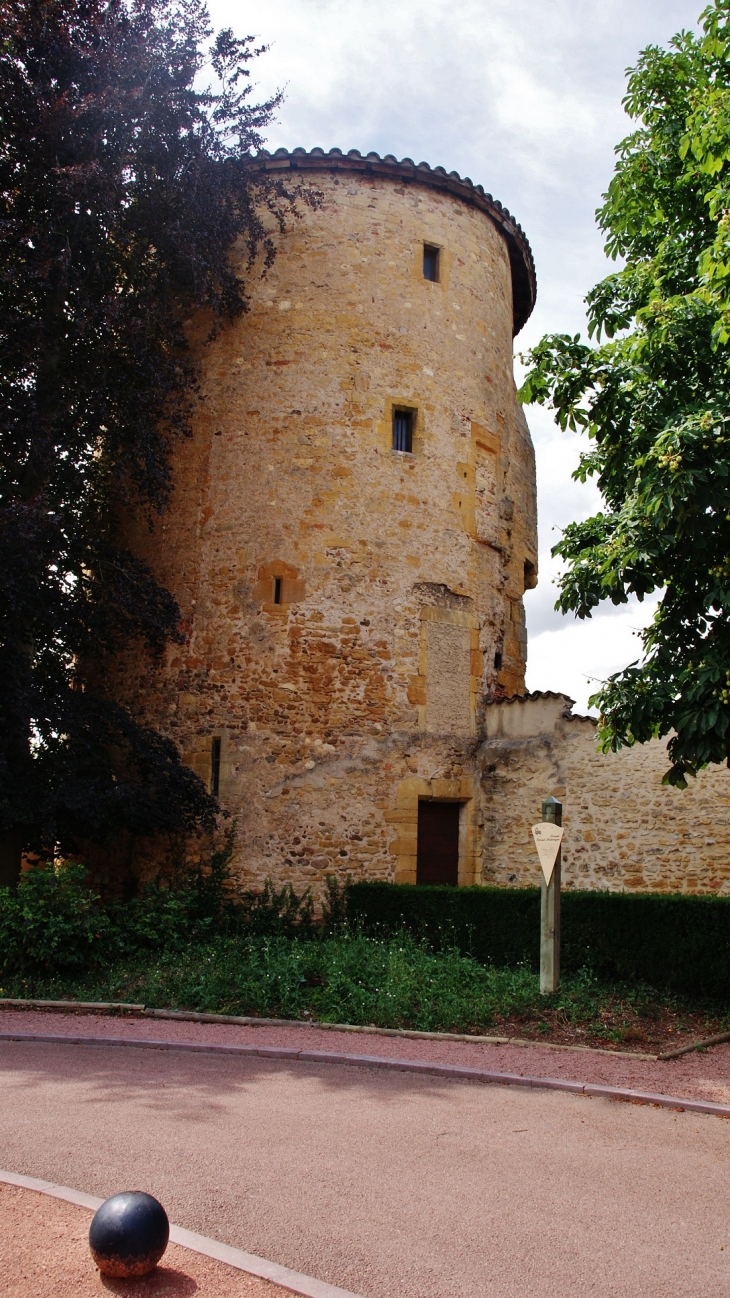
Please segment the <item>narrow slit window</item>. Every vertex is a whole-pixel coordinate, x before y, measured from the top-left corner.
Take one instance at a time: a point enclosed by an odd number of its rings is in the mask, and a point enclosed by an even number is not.
[[[275,605],[280,605],[282,602],[282,577],[274,577],[274,584],[273,601]]]
[[[501,671],[503,663],[503,654],[501,650],[495,651],[494,660],[494,667],[496,671]]]
[[[221,746],[221,739],[218,737],[212,739],[211,746],[211,762],[210,785],[210,793],[215,796],[219,794],[220,776]]]
[[[423,273],[425,279],[434,282],[438,282],[439,278],[439,248],[429,245],[424,245],[423,256]]]
[[[413,445],[413,410],[394,410],[393,415],[393,450],[411,453]]]

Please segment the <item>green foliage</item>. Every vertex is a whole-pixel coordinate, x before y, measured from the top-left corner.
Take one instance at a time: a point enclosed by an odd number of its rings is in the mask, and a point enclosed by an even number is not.
[[[649,46],[630,75],[624,107],[639,126],[617,147],[618,163],[598,217],[609,255],[626,263],[588,294],[589,332],[596,346],[563,334],[545,337],[527,358],[532,367],[521,391],[522,401],[552,405],[561,427],[584,430],[593,443],[574,475],[581,480],[594,476],[605,500],[605,512],[567,528],[553,552],[568,562],[556,608],[585,618],[605,599],[617,604],[663,591],[655,617],[643,636],[643,658],[609,680],[594,699],[601,711],[600,733],[605,751],[670,733],[668,782],[681,786],[705,764],[729,760],[730,748],[730,0],[715,0],[701,16],[702,33],[681,32],[666,50]]]
[[[637,1014],[656,1017],[673,1004],[672,997],[660,1004],[650,988],[602,983],[586,969],[564,976],[559,993],[549,998],[540,996],[538,975],[526,967],[509,969],[486,966],[450,947],[436,954],[406,931],[378,939],[345,931],[317,942],[277,937],[219,937],[211,941],[153,955],[146,953],[79,976],[14,975],[4,981],[3,995],[127,1001],[204,1012],[369,1025],[425,1031],[501,1032],[504,1021],[538,1020],[549,1030],[550,1025],[580,1025],[590,1035],[621,1041],[625,1027]]]
[[[0,839],[19,848],[72,854],[89,842],[117,841],[121,835],[177,834],[211,826],[217,806],[170,740],[139,725],[107,690],[109,664],[131,644],[153,657],[181,635],[177,603],[126,545],[130,515],[152,526],[170,496],[170,455],[176,439],[189,434],[198,376],[186,328],[201,312],[212,332],[246,309],[245,289],[229,253],[235,241],[251,257],[273,258],[272,232],[292,210],[292,197],[277,180],[245,166],[278,102],[250,103],[249,66],[260,50],[226,30],[213,37],[203,0],[18,0],[0,7],[0,674]]]
[[[715,1001],[730,1000],[730,898],[575,891],[562,892],[562,961],[565,971],[576,973],[585,968],[601,979],[640,984]],[[486,965],[539,968],[539,889],[522,889],[421,887],[359,882],[348,889],[348,918],[361,932],[385,937],[406,929],[434,950],[457,949]]]
[[[313,902],[309,888],[300,897],[291,884],[286,884],[277,892],[270,879],[266,879],[262,890],[241,891],[236,894],[229,913],[229,927],[234,927],[236,931],[254,935],[288,937],[312,935],[313,930]]]
[[[346,899],[347,919],[351,928],[369,935],[390,936],[403,930],[408,931],[434,951],[454,948],[472,956],[484,964],[499,966],[526,966],[536,968],[540,915],[539,890],[399,885],[376,882],[359,882],[348,886]]]
[[[105,904],[86,883],[83,865],[45,865],[24,873],[17,890],[0,889],[0,974],[38,985],[73,973],[109,984],[119,967],[138,966],[142,980],[130,997],[151,1004],[179,1004],[194,1008],[295,1017],[306,1012],[340,1021],[424,1024],[429,1013],[445,1024],[453,1007],[453,1025],[467,1022],[469,997],[476,996],[474,1014],[483,1016],[487,984],[495,1007],[496,988],[509,985],[515,1006],[518,987],[531,988],[539,953],[539,893],[538,889],[450,888],[364,883],[338,887],[333,880],[322,922],[314,922],[312,898],[288,886],[277,890],[269,880],[261,891],[238,892],[229,884],[227,851],[221,851],[207,869],[199,868],[165,886],[156,882],[130,901]],[[563,967],[569,975],[590,977],[717,1001],[730,999],[730,898],[565,891],[562,900]]]
[[[42,865],[23,873],[17,889],[0,889],[0,971],[27,975],[43,971],[43,976],[103,966],[146,952],[178,953],[192,946],[198,948],[224,935],[307,939],[314,935],[312,898],[308,890],[301,896],[289,884],[277,890],[268,879],[260,891],[235,890],[228,876],[230,845],[213,854],[211,863],[165,881],[154,881],[129,901],[105,903],[88,884],[86,867],[78,864]]]
[[[17,889],[0,889],[0,967],[7,972],[31,973],[40,971],[51,972],[85,968],[108,954],[111,923],[97,896],[85,886],[86,868],[70,862],[55,869],[49,864],[25,872]]]
[[[418,888],[383,884],[331,885],[330,918],[314,925],[310,895],[268,885],[260,894],[231,892],[224,851],[207,871],[198,870],[169,889],[156,884],[132,902],[105,907],[85,882],[83,866],[40,867],[24,874],[17,890],[0,890],[0,967],[4,995],[132,1001],[201,1011],[478,1033],[507,1018],[538,1018],[548,1011],[565,1023],[592,1022],[601,1037],[618,1030],[625,1011],[645,1013],[655,995],[687,995],[706,1002],[727,1003],[730,992],[730,900],[712,898],[569,892],[563,895],[563,985],[555,998],[540,998],[536,971],[539,939],[539,895],[537,890]]]
[[[172,878],[154,881],[143,888],[139,894],[122,902],[109,902],[106,907],[111,926],[107,960],[139,950],[180,950],[192,941],[203,942],[232,925],[237,917],[236,897],[228,877],[232,843],[230,835],[224,845],[212,853],[210,864],[205,869],[200,861],[193,869],[179,871]]]
[[[295,938],[245,936],[220,938],[206,944],[192,944],[180,951],[169,951],[133,964],[122,963],[75,982],[32,977],[4,983],[4,993],[120,997],[155,1006],[168,1006],[211,1012],[411,1028],[430,1031],[478,1031],[491,1025],[496,1015],[528,1013],[539,997],[537,977],[528,970],[490,969],[452,949],[435,954],[406,931],[385,940],[348,933],[314,942]]]
[[[321,926],[324,933],[329,934],[338,933],[347,926],[347,908],[348,886],[339,882],[337,876],[327,875],[325,879],[325,894],[323,900]]]
[[[188,952],[184,961],[171,957],[147,972],[137,991],[149,1005],[173,1004],[207,1011],[287,1018],[311,1017],[326,1022],[358,1023],[432,1031],[473,1031],[491,1024],[496,1013],[526,1007],[535,1000],[536,979],[530,972],[486,969],[476,961],[452,949],[436,955],[406,933],[382,940],[346,933],[317,942],[276,938],[243,938]]]

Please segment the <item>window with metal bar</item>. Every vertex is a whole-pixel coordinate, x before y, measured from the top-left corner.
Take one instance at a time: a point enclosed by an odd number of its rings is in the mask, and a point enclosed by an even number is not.
[[[219,794],[221,751],[221,739],[218,737],[214,737],[211,743],[211,761],[210,784],[210,793],[215,796]]]
[[[429,245],[424,245],[423,256],[423,274],[425,279],[434,282],[438,282],[439,278],[439,248]]]
[[[413,442],[413,411],[400,409],[393,412],[393,438],[392,445],[394,450],[404,452],[412,452]]]

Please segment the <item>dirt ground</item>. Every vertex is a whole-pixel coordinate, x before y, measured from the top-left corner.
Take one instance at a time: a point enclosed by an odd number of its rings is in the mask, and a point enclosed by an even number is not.
[[[88,1210],[37,1192],[0,1183],[0,1270],[3,1298],[98,1298],[107,1292],[128,1298],[230,1298],[284,1298],[285,1292],[279,1287],[173,1244],[169,1245],[160,1265],[147,1277],[125,1280],[101,1276],[89,1255],[88,1232],[92,1214]]]
[[[660,1054],[730,1030],[730,1018],[697,1010],[683,1010],[658,1000],[633,1005],[618,998],[603,1006],[599,1015],[590,1021],[572,1022],[563,1010],[546,1008],[524,1017],[497,1016],[488,1029],[474,1029],[474,1033],[530,1040],[546,1044],[577,1045],[621,1051]]]
[[[492,1031],[497,1035],[530,1039],[547,1043],[576,1045],[660,1054],[728,1030],[728,1020],[697,1011],[681,1011],[659,1002],[642,1006],[640,1012],[625,1002],[619,1001],[603,1010],[599,1019],[587,1024],[573,1024],[562,1011],[545,1009],[538,1018],[520,1020],[497,1017]]]

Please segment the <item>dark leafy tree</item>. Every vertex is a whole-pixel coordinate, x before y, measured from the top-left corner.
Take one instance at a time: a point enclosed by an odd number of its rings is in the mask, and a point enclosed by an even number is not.
[[[73,850],[83,843],[106,843],[120,834],[183,833],[212,827],[216,805],[169,740],[141,726],[105,692],[99,667],[133,641],[155,654],[179,634],[176,602],[124,545],[121,518],[140,512],[151,519],[169,503],[171,446],[187,432],[196,394],[196,375],[183,324],[195,312],[203,313],[212,329],[246,309],[245,290],[229,256],[234,242],[270,261],[274,248],[261,212],[282,225],[295,197],[245,165],[277,103],[251,104],[248,65],[260,50],[226,30],[213,37],[202,0],[16,0],[0,4],[0,837],[2,882],[16,878],[20,848]]]
[[[671,767],[664,781],[681,786],[704,765],[730,760],[730,0],[718,0],[702,13],[700,33],[682,32],[667,49],[646,48],[629,78],[625,108],[639,126],[617,147],[618,163],[598,218],[610,256],[625,263],[588,294],[589,332],[596,346],[571,336],[546,336],[532,352],[521,399],[552,405],[562,428],[583,429],[593,441],[574,476],[596,476],[606,510],[567,528],[554,551],[568,562],[556,608],[587,618],[603,599],[618,604],[659,590],[661,597],[654,619],[644,634],[642,659],[610,678],[594,699],[601,711],[601,736],[605,750],[670,734]]]

